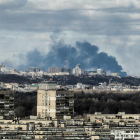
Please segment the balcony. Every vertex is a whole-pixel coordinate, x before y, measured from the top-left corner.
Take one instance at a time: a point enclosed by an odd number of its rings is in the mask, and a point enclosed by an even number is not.
[[[63,97],[60,97],[56,98],[56,100],[65,100],[65,98]]]
[[[62,96],[58,95],[55,97],[58,98]]]
[[[74,103],[74,100],[69,100],[69,103]]]
[[[9,116],[9,113],[5,114],[3,115],[5,116]]]
[[[64,105],[64,109],[69,109],[69,107],[65,107]]]
[[[73,103],[68,105],[71,106],[73,107],[75,105]]]

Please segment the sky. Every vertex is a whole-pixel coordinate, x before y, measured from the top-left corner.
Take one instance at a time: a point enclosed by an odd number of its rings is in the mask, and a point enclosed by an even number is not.
[[[107,71],[116,72],[126,71],[128,75],[133,75],[140,76],[140,71],[139,73],[140,66],[139,62],[140,56],[139,54],[140,50],[139,43],[140,45],[140,1],[136,0],[66,0],[0,0],[0,63],[4,63],[7,68],[14,68],[20,70],[27,70],[29,66],[39,67],[46,70],[51,66],[64,67],[65,54],[67,55],[68,67],[73,68],[76,64],[80,63],[82,68],[85,70],[93,70],[100,68]]]

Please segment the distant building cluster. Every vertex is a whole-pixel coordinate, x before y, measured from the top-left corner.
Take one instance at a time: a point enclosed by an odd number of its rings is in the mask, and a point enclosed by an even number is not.
[[[93,76],[98,75],[104,76],[106,75],[106,71],[104,71],[101,69],[85,71],[82,69],[80,64],[77,64],[76,67],[71,70],[72,69],[67,68],[51,67],[49,67],[48,72],[46,72],[39,69],[41,68],[35,67],[29,67],[29,70],[27,71],[18,71],[15,69],[6,69],[6,66],[2,63],[0,66],[0,74],[14,74],[24,76],[31,76],[32,78],[41,77],[44,75],[52,76],[57,75],[70,75],[72,74],[76,76],[85,75]],[[110,75],[114,77],[120,77],[120,74],[118,73],[111,73]]]
[[[106,72],[101,69],[97,69],[96,71],[85,71],[84,73],[91,76],[96,75],[106,75]]]
[[[99,82],[99,86],[93,86],[93,90],[102,91],[114,91],[127,92],[131,92],[129,91],[134,92],[140,91],[140,86],[134,86],[126,85],[123,83],[121,83],[114,81],[112,83],[111,81],[108,85],[106,82],[100,83]]]
[[[71,69],[64,68],[60,69],[59,67],[49,67],[48,71],[49,72],[44,74],[49,75],[51,76],[54,75],[70,75],[71,73]]]
[[[33,67],[29,67],[29,72],[39,72],[40,70],[40,69],[36,67],[37,68]]]
[[[54,83],[56,84],[56,89],[61,89],[61,88],[65,89],[74,90],[87,90],[89,92],[97,91],[102,92],[102,91],[109,92],[107,91],[122,92],[136,92],[140,91],[140,86],[135,86],[125,85],[124,83],[120,83],[116,81],[113,81],[109,80],[109,83],[103,82],[98,83],[98,85],[84,84],[80,82],[74,85],[67,85],[67,84],[62,86],[62,85]],[[0,82],[0,89],[9,89],[14,91],[25,92],[29,92],[36,91],[40,89],[40,84],[38,83],[26,84],[12,83],[8,83]]]

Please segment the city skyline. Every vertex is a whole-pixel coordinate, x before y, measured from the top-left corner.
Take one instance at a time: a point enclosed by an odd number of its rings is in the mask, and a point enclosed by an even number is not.
[[[16,69],[25,67],[26,68],[30,65],[36,67],[37,63],[39,66],[37,67],[42,67],[46,66],[49,61],[47,59],[53,51],[55,53],[51,56],[61,56],[55,60],[59,59],[59,63],[62,63],[61,57],[62,53],[58,51],[64,48],[71,52],[69,57],[73,58],[73,54],[75,50],[74,57],[79,58],[80,62],[80,58],[84,59],[88,55],[86,63],[90,63],[88,69],[99,66],[97,64],[95,65],[91,59],[95,58],[94,52],[90,55],[88,54],[92,51],[84,49],[85,50],[80,49],[83,52],[78,53],[79,49],[78,43],[83,44],[87,43],[93,48],[97,47],[96,54],[98,56],[95,62],[99,62],[102,66],[102,60],[106,60],[100,57],[103,53],[107,61],[104,62],[106,68],[112,70],[112,72],[117,72],[109,67],[111,63],[113,68],[113,66],[120,67],[119,70],[124,70],[130,75],[140,76],[139,71],[139,46],[138,46],[140,37],[139,34],[139,26],[140,18],[139,14],[140,8],[140,4],[138,0],[124,0],[124,3],[120,0],[108,0],[110,1],[103,0],[99,1],[95,0],[87,0],[89,1],[79,0],[74,1],[66,0],[68,1],[61,0],[57,1],[49,0],[39,1],[41,0],[32,1],[34,0],[0,0],[0,7],[1,13],[0,18],[1,22],[0,25],[1,43],[0,47],[1,51],[0,63],[4,63],[7,67]],[[113,63],[106,58],[114,58]],[[83,48],[87,48],[86,44]],[[67,60],[72,62],[73,60]],[[81,57],[84,55],[85,57]],[[72,65],[76,65],[75,63]],[[64,60],[63,63],[64,66]]]
[[[0,66],[0,70],[1,74],[17,74],[22,73],[26,74],[24,73],[28,74],[26,73],[33,74],[39,74],[39,72],[42,76],[44,72],[45,73],[51,74],[55,73],[53,74],[66,75],[64,74],[68,75],[72,74],[75,75],[80,76],[78,75],[88,74],[101,75],[105,75],[109,76],[110,75],[119,76],[126,77],[128,76],[126,72],[120,72],[122,73],[115,72],[117,73],[111,73],[111,71],[104,71],[104,70],[100,68],[96,68],[96,69],[94,68],[89,70],[85,69],[81,69],[81,65],[79,64],[78,64],[73,68],[65,68],[61,67],[63,68],[57,67],[49,67],[47,71],[43,70],[45,69],[41,69],[38,67],[31,67],[31,66],[27,69],[29,70],[25,70],[21,71],[16,69],[7,69],[5,65],[2,63]]]

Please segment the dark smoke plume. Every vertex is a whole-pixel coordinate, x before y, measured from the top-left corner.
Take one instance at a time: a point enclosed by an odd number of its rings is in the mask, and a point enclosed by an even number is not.
[[[48,67],[58,67],[62,68],[64,67],[65,55],[66,54],[69,68],[73,69],[76,65],[76,64],[80,63],[82,68],[85,70],[86,69],[92,69],[101,68],[105,71],[110,71],[114,73],[118,72],[119,73],[122,75],[120,76],[124,76],[128,75],[124,72],[120,72],[124,69],[119,65],[115,57],[111,56],[110,56],[106,53],[103,52],[99,53],[99,49],[97,46],[93,45],[92,45],[88,42],[83,42],[85,43],[80,42],[76,42],[76,47],[69,45],[65,45],[61,42],[51,47],[53,48],[51,50],[46,56],[41,55],[41,54],[38,50],[34,50],[27,53],[27,57],[28,63],[26,66],[20,66],[20,69],[26,68],[32,66],[36,67],[40,67],[42,69],[48,70]]]

